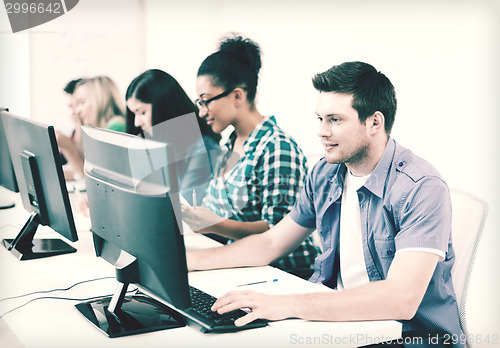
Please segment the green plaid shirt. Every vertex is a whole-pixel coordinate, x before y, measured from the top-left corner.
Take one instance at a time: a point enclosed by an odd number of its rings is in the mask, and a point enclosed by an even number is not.
[[[275,225],[290,211],[301,191],[307,172],[307,161],[301,150],[294,140],[277,126],[275,118],[271,116],[258,125],[244,143],[244,155],[234,166],[224,174],[236,137],[236,132],[232,133],[222,149],[221,159],[215,167],[214,176],[210,182],[206,197],[204,197],[202,204],[221,217],[241,221],[256,221],[265,220],[271,226]],[[315,257],[321,252],[309,236],[298,248],[285,258],[277,261],[274,265],[286,271],[305,277],[312,273]]]

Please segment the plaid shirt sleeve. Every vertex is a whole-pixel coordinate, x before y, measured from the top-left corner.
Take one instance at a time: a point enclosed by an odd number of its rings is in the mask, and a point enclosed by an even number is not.
[[[277,224],[291,209],[299,196],[304,183],[307,172],[307,162],[305,157],[296,143],[291,139],[281,136],[274,141],[270,141],[267,146],[267,151],[263,157],[263,165],[259,167],[259,171],[257,175],[261,181],[262,185],[261,197],[262,201],[262,219],[267,221],[270,226]],[[321,253],[319,247],[314,244],[312,237],[309,237],[291,253],[285,257],[272,264],[272,265],[306,279],[312,274],[314,267],[314,261],[317,255]]]
[[[307,172],[307,163],[305,157],[295,143],[283,137],[279,137],[278,139],[268,142],[266,151],[262,157],[262,165],[258,166],[257,177],[261,184],[261,192],[262,210],[261,215],[262,219],[267,221],[270,226],[277,224],[291,209],[298,196],[303,185],[304,179]]]

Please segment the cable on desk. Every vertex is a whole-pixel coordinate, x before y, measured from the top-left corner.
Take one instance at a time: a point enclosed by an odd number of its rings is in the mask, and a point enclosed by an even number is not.
[[[102,296],[97,296],[86,298],[78,298],[60,297],[44,296],[35,298],[28,301],[23,304],[12,309],[0,315],[0,319],[4,317],[6,315],[25,306],[34,301],[44,299],[64,300],[75,301],[81,301],[81,302],[113,296],[113,294],[110,294]],[[133,293],[137,292],[139,288],[137,286],[135,289],[129,290],[128,289],[127,294]]]
[[[11,227],[17,230],[21,230],[21,227],[10,224],[4,224],[6,225],[2,225],[0,226],[0,230],[1,230],[7,227]]]
[[[113,279],[116,277],[109,276],[107,277],[102,277],[78,282],[66,288],[55,289],[47,290],[42,290],[29,293],[21,295],[9,297],[1,299],[0,298],[0,302],[7,300],[15,299],[28,296],[37,294],[41,294],[59,291],[66,291],[71,289],[76,286],[84,283],[96,281],[106,279]]]

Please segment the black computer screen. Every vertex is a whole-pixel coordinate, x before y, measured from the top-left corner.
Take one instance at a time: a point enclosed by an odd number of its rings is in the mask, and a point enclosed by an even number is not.
[[[134,284],[179,309],[190,307],[190,303],[184,242],[180,225],[176,221],[176,210],[180,206],[176,196],[178,184],[172,162],[174,155],[171,145],[141,138],[137,136],[86,126],[82,126],[82,139],[85,157],[85,176],[91,222],[96,254],[115,266],[119,287],[114,297],[77,305],[78,309],[107,335],[113,337],[185,325],[183,319],[150,298],[137,296],[124,298],[128,285]],[[155,311],[162,318],[154,318]]]
[[[61,164],[55,135],[54,128],[7,112],[2,112],[1,117],[23,204],[24,208],[32,214],[16,238],[3,240],[3,245],[17,257],[22,260],[52,256],[76,251],[77,250],[60,239],[33,239],[39,225],[47,225],[66,239],[73,242],[78,240],[72,212]]]

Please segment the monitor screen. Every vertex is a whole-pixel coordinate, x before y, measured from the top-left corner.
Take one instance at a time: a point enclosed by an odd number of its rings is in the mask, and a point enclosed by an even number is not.
[[[67,190],[63,174],[54,128],[2,111],[1,117],[24,208],[32,214],[17,236],[13,239],[4,239],[2,244],[20,260],[39,258],[75,252],[74,248],[60,239],[33,239],[39,225],[44,225],[48,226],[65,238],[73,242],[78,240]]]
[[[14,192],[19,192],[10,155],[3,125],[1,117],[0,118],[0,186]],[[11,200],[0,199],[0,209],[5,209],[10,208],[15,206],[14,202],[10,201]],[[7,112],[9,109],[0,107],[0,112]]]
[[[115,266],[118,289],[113,297],[79,304],[75,307],[108,336],[115,337],[185,325],[183,318],[176,312],[150,297],[137,295],[125,297],[128,285],[134,283],[148,293],[181,310],[190,306],[185,249],[181,225],[177,224],[176,215],[179,211],[178,185],[173,164],[174,154],[171,145],[127,134],[86,126],[82,126],[82,137],[85,159],[84,168],[94,246],[97,255]]]

